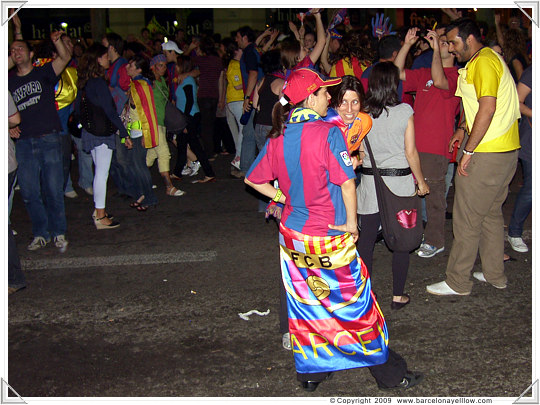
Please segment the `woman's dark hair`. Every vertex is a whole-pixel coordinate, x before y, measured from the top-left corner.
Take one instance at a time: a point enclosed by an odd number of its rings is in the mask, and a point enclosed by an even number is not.
[[[94,42],[90,47],[88,47],[80,58],[78,62],[77,72],[78,78],[77,86],[79,90],[83,88],[89,79],[103,76],[106,70],[98,63],[97,59],[107,54],[107,48],[98,42]]]
[[[515,29],[511,28],[506,30],[503,34],[504,42],[504,46],[502,47],[505,60],[507,63],[511,63],[512,59],[521,56],[524,61],[528,61],[526,39],[527,41],[526,34],[520,29]],[[527,68],[526,64],[523,68]]]
[[[369,38],[363,31],[357,30],[350,31],[345,34],[337,53],[337,60],[346,58],[351,59],[353,56],[361,62],[367,61],[371,62],[374,56],[369,45]]]
[[[331,95],[330,107],[336,108],[342,103],[344,95],[348,91],[353,91],[357,93],[359,98],[361,107],[364,107],[365,94],[363,86],[360,80],[354,76],[347,75],[342,77],[342,82],[336,86],[332,86],[328,89]]]
[[[300,62],[299,59],[300,52],[301,50],[299,42],[295,40],[294,41],[290,40],[284,40],[280,45],[281,58],[281,62],[282,66],[286,69],[292,69]]]
[[[280,50],[274,49],[276,50],[270,50],[263,54],[261,58],[260,65],[262,68],[264,74],[270,74],[278,71],[282,71],[283,67],[281,60],[281,54]]]
[[[143,56],[139,54],[133,56],[133,57],[129,60],[134,62],[137,69],[141,69],[141,75],[144,77],[148,78],[149,76],[150,70],[149,63],[148,59]]]
[[[368,82],[368,90],[366,96],[365,107],[365,111],[369,113],[373,118],[378,118],[384,110],[388,112],[387,107],[391,107],[399,104],[398,85],[399,87],[399,69],[391,62],[380,62],[373,66]]]
[[[191,71],[193,66],[192,62],[190,57],[183,54],[177,57],[177,64],[179,67],[181,71],[181,73],[185,73]]]
[[[236,41],[235,41],[230,37],[226,37],[222,39],[221,44],[224,47],[225,51],[224,55],[222,56],[223,62],[223,66],[227,67],[230,62],[234,57],[235,52],[238,48]]]
[[[285,127],[285,122],[290,112],[295,108],[302,107],[305,102],[307,98],[295,104],[288,103],[284,107],[279,101],[274,104],[272,114],[272,129],[268,132],[267,138],[273,139],[278,137],[283,134]],[[321,91],[322,87],[318,89],[312,94],[317,95]]]

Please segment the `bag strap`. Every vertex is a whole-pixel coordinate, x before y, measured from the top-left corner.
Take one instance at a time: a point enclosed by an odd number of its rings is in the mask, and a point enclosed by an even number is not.
[[[378,169],[376,165],[375,159],[373,155],[367,135],[364,138],[370,158],[374,175],[380,177],[380,174]]]
[[[160,87],[159,85],[158,87],[157,83],[155,87],[159,89],[161,93],[167,100],[168,102],[169,100],[169,98]]]

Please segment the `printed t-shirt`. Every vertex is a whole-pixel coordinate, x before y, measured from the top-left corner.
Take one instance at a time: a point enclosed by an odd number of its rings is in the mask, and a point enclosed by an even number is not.
[[[356,178],[341,131],[334,124],[323,122],[313,110],[299,109],[293,112],[291,119],[286,127],[285,134],[274,139],[269,139],[245,176],[254,184],[262,184],[278,179],[280,188],[286,197],[286,203],[283,210],[281,221],[286,227],[302,233],[314,236],[339,235],[343,232],[328,229],[328,224],[346,224],[346,213],[340,186],[348,180]]]
[[[449,90],[437,89],[433,84],[430,68],[423,68],[412,70],[406,69],[406,79],[403,83],[403,92],[416,92],[414,107],[415,114],[414,121],[416,148],[419,152],[435,154],[451,158],[451,154],[448,150],[448,144],[454,132],[455,118],[459,111],[460,99],[454,95],[456,90],[458,73],[457,67],[444,68],[449,85]]]
[[[62,127],[57,113],[55,101],[55,87],[59,77],[55,73],[51,63],[48,63],[40,67],[34,67],[26,76],[19,76],[15,73],[9,77],[8,86],[21,117],[20,129],[21,133],[20,138],[25,139],[55,132],[62,132]]]
[[[233,87],[237,86],[242,85],[242,78],[240,68],[240,61],[232,59],[229,63],[226,76],[227,78],[226,101],[228,103],[236,101],[242,101],[244,98],[244,93],[242,88],[238,90]]]
[[[488,47],[484,47],[474,55],[464,68],[459,69],[459,75],[456,96],[460,96],[462,100],[468,129],[472,129],[479,107],[478,100],[482,97],[487,96],[496,97],[496,109],[489,127],[480,143],[474,152],[506,152],[520,148],[518,128],[518,121],[520,117],[518,96],[514,81],[506,64],[501,56]]]

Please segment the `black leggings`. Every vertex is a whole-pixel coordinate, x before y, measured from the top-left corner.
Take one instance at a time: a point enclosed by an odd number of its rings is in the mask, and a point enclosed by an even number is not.
[[[361,230],[357,245],[360,257],[367,267],[368,272],[372,277],[373,257],[373,253],[378,231],[380,224],[380,218],[379,213],[365,215],[360,215]],[[403,296],[405,284],[407,278],[409,263],[409,252],[403,252],[393,251],[392,263],[393,283],[393,296]]]
[[[181,178],[182,176],[182,171],[186,163],[187,157],[187,145],[189,145],[192,151],[197,157],[206,176],[211,177],[215,177],[215,174],[209,162],[206,154],[201,144],[198,135],[201,117],[199,112],[195,116],[190,119],[190,122],[187,128],[187,134],[185,133],[178,134],[176,139],[177,145],[177,158],[175,167],[172,173]]]

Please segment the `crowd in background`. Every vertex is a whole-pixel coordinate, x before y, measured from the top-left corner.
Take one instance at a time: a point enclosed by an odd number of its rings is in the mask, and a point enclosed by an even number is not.
[[[32,45],[22,37],[20,18],[13,16],[14,41],[10,49],[10,91],[21,113],[22,123],[10,129],[18,162],[18,182],[32,222],[34,240],[28,246],[29,251],[42,248],[53,238],[57,247],[64,252],[67,244],[63,197],[78,198],[71,179],[72,153],[76,156],[79,188],[95,199],[92,216],[97,229],[113,229],[121,224],[106,212],[107,181],[110,175],[120,195],[131,200],[130,206],[142,213],[160,200],[153,186],[149,170],[156,160],[164,183],[166,196],[179,197],[185,194],[173,184],[184,176],[196,176],[202,168],[204,175],[195,181],[202,184],[217,181],[211,164],[219,154],[231,156],[231,177],[243,178],[265,144],[273,123],[273,107],[283,94],[282,89],[291,72],[306,67],[332,77],[355,76],[367,92],[369,76],[375,63],[391,62],[400,68],[399,101],[411,105],[416,118],[426,112],[426,106],[418,107],[417,89],[412,85],[412,71],[431,67],[434,50],[451,62],[446,68],[455,68],[450,78],[457,81],[457,68],[461,66],[448,50],[448,44],[437,40],[446,33],[442,21],[435,27],[419,27],[418,40],[410,38],[409,27],[398,27],[393,31],[389,19],[379,14],[360,28],[351,26],[344,8],[329,18],[325,27],[320,9],[311,9],[290,23],[286,33],[271,28],[261,31],[244,25],[226,38],[211,33],[189,36],[179,28],[171,38],[142,28],[139,36],[107,33],[100,42],[71,38],[64,33],[55,33],[51,38]],[[433,151],[427,139],[419,138],[417,129],[416,144],[425,173],[431,155],[438,155],[437,179],[428,181],[433,192],[427,196],[423,217],[427,224],[425,241],[418,254],[426,259],[444,250],[440,217],[446,213],[446,196],[454,174],[456,158],[447,150]],[[498,13],[492,23],[479,22],[483,43],[502,55],[516,83],[531,69],[531,25],[517,14],[503,24]],[[521,144],[520,160],[523,164],[524,182],[517,210],[509,231],[512,247],[518,251],[527,251],[521,237],[523,223],[530,211],[532,166],[529,140]],[[49,65],[55,69],[43,76],[50,93],[37,102],[42,112],[32,111],[32,101],[25,98],[17,81],[29,72],[45,72]],[[52,165],[37,158],[36,151],[50,145],[34,145],[44,132],[59,135],[58,161]],[[448,97],[447,142],[458,127],[463,116],[458,97]],[[169,131],[166,125],[167,104],[172,104],[185,115],[187,125],[180,131]],[[45,111],[56,110],[58,120],[49,119],[49,128],[34,128],[28,121],[45,120]],[[462,16],[456,9],[443,9],[448,23]],[[91,115],[86,125],[70,125],[71,120]],[[26,141],[32,142],[30,155],[24,153]],[[17,181],[15,175],[10,186],[10,200]],[[171,148],[176,149],[176,162],[171,164]],[[264,210],[268,201],[261,195],[260,209]],[[105,121],[103,133],[96,127]],[[405,299],[402,289],[396,295]]]

